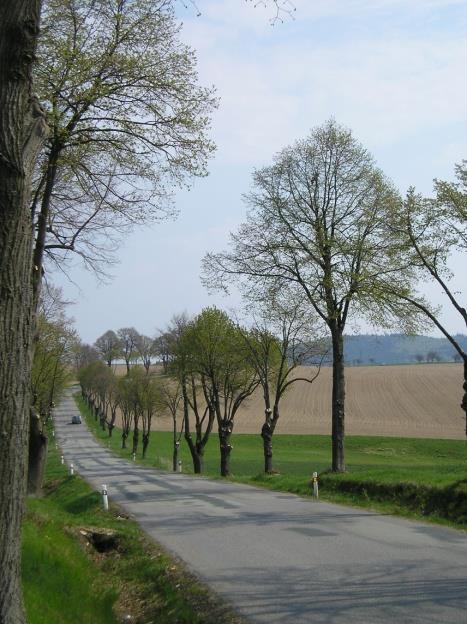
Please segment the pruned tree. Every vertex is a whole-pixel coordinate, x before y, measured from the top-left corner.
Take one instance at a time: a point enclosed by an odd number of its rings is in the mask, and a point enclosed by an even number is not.
[[[117,416],[117,411],[121,404],[120,388],[118,383],[118,379],[113,372],[112,376],[109,380],[107,391],[107,405],[108,407],[106,415],[106,424],[109,436],[111,438]]]
[[[400,244],[399,253],[406,254],[408,260],[417,270],[420,283],[427,278],[438,285],[445,296],[445,301],[460,316],[467,329],[467,309],[462,300],[462,293],[457,292],[451,281],[453,276],[452,272],[449,268],[449,257],[455,251],[465,257],[467,250],[467,160],[456,166],[456,182],[451,183],[435,180],[433,198],[425,198],[410,188],[397,216],[392,222],[393,232]],[[403,301],[408,303],[425,316],[448,340],[464,364],[463,389],[463,397],[460,405],[465,415],[467,438],[467,354],[459,339],[440,318],[438,311],[418,292],[399,293]]]
[[[162,406],[170,415],[172,419],[172,437],[173,447],[172,460],[173,472],[177,471],[180,444],[183,433],[184,426],[183,417],[179,431],[178,424],[178,417],[180,414],[183,401],[182,385],[179,379],[172,380],[167,378],[160,384],[161,402]]]
[[[135,359],[137,343],[139,338],[139,334],[135,328],[131,327],[121,328],[122,329],[117,330],[117,337],[119,338],[121,346],[121,353],[126,365],[127,371],[127,375],[130,370],[130,366],[131,362]]]
[[[203,473],[205,448],[210,437],[215,419],[215,415],[209,404],[202,400],[203,389],[199,379],[195,373],[192,362],[192,345],[186,335],[193,323],[185,313],[172,317],[166,335],[170,335],[170,359],[168,370],[170,376],[174,382],[180,384],[182,399],[184,436],[191,454],[194,474],[199,474]]]
[[[108,330],[97,339],[94,346],[102,358],[110,368],[112,366],[112,362],[122,356],[122,345],[120,340],[113,330]]]
[[[309,138],[285,149],[276,156],[274,164],[253,173],[253,190],[245,197],[250,209],[247,221],[231,237],[231,250],[223,253],[208,254],[204,260],[204,281],[209,287],[227,287],[236,277],[248,289],[287,288],[303,293],[311,309],[326,326],[331,336],[333,376],[332,395],[332,471],[344,471],[345,380],[343,334],[350,315],[365,316],[388,326],[400,317],[407,324],[409,310],[395,298],[382,295],[388,282],[402,292],[407,292],[410,285],[410,267],[402,266],[388,239],[387,230],[388,216],[397,204],[398,198],[392,186],[375,165],[371,156],[349,131],[332,120],[313,130]]]
[[[140,393],[141,393],[142,417],[142,457],[145,458],[147,454],[153,418],[161,415],[164,407],[161,396],[161,392],[160,381],[156,376],[146,375],[142,381]]]
[[[134,404],[132,399],[131,390],[131,383],[128,375],[127,377],[119,378],[117,383],[118,387],[119,402],[121,411],[121,448],[126,449],[127,448],[126,444],[131,428],[133,420],[133,408]]]
[[[415,355],[414,358],[416,362],[420,363],[424,361],[424,355],[419,353]]]
[[[280,416],[280,401],[288,389],[297,382],[312,384],[319,374],[323,360],[327,352],[324,342],[318,340],[313,325],[302,302],[294,302],[278,293],[269,292],[262,297],[263,305],[267,303],[267,309],[261,309],[252,328],[248,330],[240,328],[250,361],[258,376],[264,400],[265,410],[265,417],[261,432],[263,442],[264,468],[266,474],[273,474],[273,435]],[[301,365],[307,365],[307,371],[297,370]]]
[[[86,266],[98,272],[112,260],[119,236],[135,225],[162,218],[172,213],[171,194],[174,187],[188,184],[191,177],[206,175],[205,164],[214,147],[206,136],[210,115],[216,104],[212,90],[198,86],[194,52],[179,41],[180,25],[176,22],[171,0],[85,0],[78,2],[63,0],[45,0],[35,79],[41,102],[46,110],[51,130],[36,170],[32,208],[36,230],[34,260],[40,275],[44,254],[61,267],[71,253],[79,254]]]
[[[182,338],[189,356],[189,370],[193,379],[198,380],[206,407],[208,419],[215,418],[217,422],[220,451],[220,476],[230,476],[231,439],[235,416],[243,402],[251,395],[259,384],[259,378],[248,357],[248,352],[240,330],[226,313],[216,308],[205,308],[186,329]],[[195,391],[190,406],[195,410],[197,401]]]

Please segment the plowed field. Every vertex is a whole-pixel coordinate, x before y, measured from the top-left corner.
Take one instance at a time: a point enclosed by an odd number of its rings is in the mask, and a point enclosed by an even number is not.
[[[460,405],[462,397],[462,366],[458,364],[424,364],[418,365],[352,367],[346,368],[346,432],[350,435],[371,435],[463,439],[465,430],[465,421]],[[283,399],[277,433],[305,434],[331,434],[331,392],[332,370],[326,367],[312,385],[297,381]],[[256,433],[260,430],[264,412],[261,393],[257,392],[240,411],[235,418],[234,433]],[[171,429],[171,421],[163,419],[154,419],[154,429],[167,430]],[[299,370],[300,377],[306,374],[306,366]]]

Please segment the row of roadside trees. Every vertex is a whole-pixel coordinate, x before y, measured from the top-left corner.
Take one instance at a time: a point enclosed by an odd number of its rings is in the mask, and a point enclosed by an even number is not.
[[[275,302],[274,311],[262,316],[248,329],[217,308],[206,308],[192,320],[185,315],[175,316],[158,342],[164,344],[164,365],[155,370],[140,366],[130,367],[124,377],[117,377],[101,359],[79,370],[79,378],[85,398],[104,428],[112,434],[118,409],[120,416],[123,449],[132,428],[133,434],[132,452],[137,452],[140,430],[142,431],[143,457],[146,454],[152,419],[156,415],[168,414],[173,418],[174,470],[182,432],[189,448],[195,473],[202,473],[205,448],[216,425],[220,451],[220,472],[223,477],[230,475],[231,439],[236,415],[240,407],[257,388],[261,391],[264,401],[264,419],[261,431],[264,453],[264,468],[267,473],[273,472],[273,434],[280,416],[280,401],[289,387],[296,383],[312,383],[319,373],[326,351],[325,343],[312,333],[313,325],[300,306]],[[308,368],[298,368],[306,362]]]

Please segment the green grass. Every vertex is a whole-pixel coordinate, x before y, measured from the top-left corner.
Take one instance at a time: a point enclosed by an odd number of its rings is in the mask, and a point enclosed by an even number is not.
[[[132,623],[185,624],[215,624],[219,621],[230,623],[238,620],[227,610],[216,606],[208,591],[177,562],[141,532],[137,524],[122,515],[118,508],[111,506],[109,513],[102,510],[100,494],[94,491],[78,476],[69,476],[65,467],[60,464],[58,452],[52,443],[48,458],[45,497],[28,499],[26,516],[23,528],[23,546],[22,569],[24,597],[28,624],[117,624],[123,615],[132,614]],[[117,533],[118,548],[105,554],[98,554],[79,531],[90,529],[108,529]]]
[[[346,436],[346,460],[347,472],[343,474],[330,474],[331,452],[329,436],[306,435],[274,435],[274,468],[280,474],[269,476],[263,474],[263,450],[260,435],[234,434],[231,459],[232,479],[278,490],[291,492],[306,496],[310,494],[310,478],[314,470],[320,474],[321,498],[332,501],[355,504],[412,517],[422,518],[467,529],[467,448],[464,441],[402,438]],[[136,461],[150,467],[171,470],[172,433],[152,431],[147,459],[143,460],[139,453]],[[116,427],[111,438],[100,427],[78,395],[77,400],[83,415],[98,439],[115,453],[127,459],[131,459],[131,433],[128,442],[128,449],[121,450],[121,432]],[[214,432],[206,448],[204,475],[219,477],[219,458],[218,437]],[[192,464],[187,445],[182,441],[180,453],[184,472],[192,473]],[[453,497],[457,502],[452,506]]]

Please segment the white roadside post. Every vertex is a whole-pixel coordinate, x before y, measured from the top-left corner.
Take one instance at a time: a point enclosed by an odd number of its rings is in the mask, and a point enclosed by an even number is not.
[[[103,507],[105,511],[108,511],[109,507],[108,500],[107,484],[103,484],[102,487]]]
[[[313,484],[313,497],[317,499],[319,498],[319,491],[318,478],[318,474],[317,472],[313,472],[313,476],[312,480]]]
[[[74,474],[74,466],[71,462],[70,467],[70,475],[73,476]]]
[[[181,473],[182,471],[182,462],[180,459],[178,462],[178,472]]]
[[[134,451],[132,458],[133,456],[133,462],[137,461],[136,460],[136,454]]]
[[[61,463],[63,466],[64,462],[64,457],[65,456],[61,455]]]

